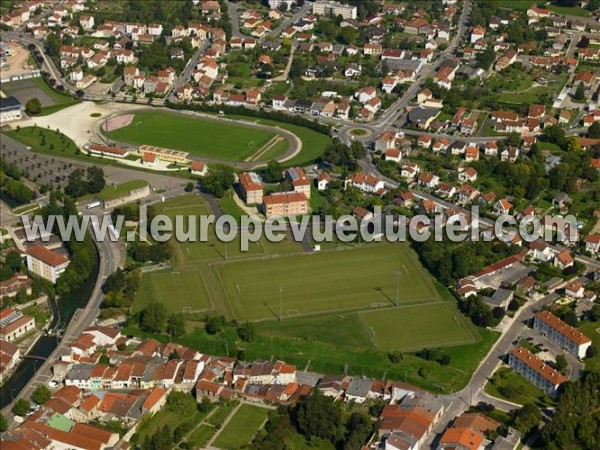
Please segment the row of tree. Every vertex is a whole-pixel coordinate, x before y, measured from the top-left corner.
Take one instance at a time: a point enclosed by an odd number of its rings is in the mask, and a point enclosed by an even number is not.
[[[256,438],[249,448],[264,450],[281,450],[293,447],[292,441],[295,435],[299,433],[312,445],[318,447],[320,442],[325,441],[330,443],[336,448],[346,450],[359,450],[373,431],[374,424],[367,413],[359,410],[346,414],[339,403],[324,395],[315,389],[308,396],[304,397],[292,407],[281,406],[270,414],[265,429],[267,433]]]

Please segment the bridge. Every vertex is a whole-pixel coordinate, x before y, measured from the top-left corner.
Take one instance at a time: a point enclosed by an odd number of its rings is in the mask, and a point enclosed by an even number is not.
[[[29,359],[33,360],[46,361],[47,358],[42,356],[32,355],[26,355],[22,357],[24,358],[22,359]]]

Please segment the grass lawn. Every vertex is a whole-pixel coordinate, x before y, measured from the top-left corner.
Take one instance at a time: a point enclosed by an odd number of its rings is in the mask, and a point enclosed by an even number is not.
[[[356,128],[357,129],[353,129],[351,132],[352,135],[360,136],[364,136],[368,134],[368,132],[366,129]]]
[[[223,404],[218,406],[218,407],[205,421],[212,425],[217,426],[222,425],[225,420],[236,406],[233,404]]]
[[[208,442],[215,432],[215,428],[208,425],[201,425],[193,431],[189,436],[186,441],[194,446],[191,448],[203,448]]]
[[[500,7],[508,8],[519,11],[525,11],[532,5],[532,1],[528,0],[497,0],[496,4]]]
[[[97,194],[94,194],[91,196],[99,199],[103,201],[108,201],[123,197],[128,195],[133,190],[141,189],[148,185],[148,182],[144,180],[132,180],[116,185],[109,185],[105,186],[101,192]]]
[[[542,86],[533,88],[525,92],[504,92],[499,95],[498,101],[502,103],[515,104],[526,104],[539,102],[539,98],[542,93],[548,92],[548,88]]]
[[[579,330],[587,336],[592,340],[592,345],[596,347],[596,348],[600,348],[600,322],[589,322],[579,327]],[[600,371],[600,354],[592,358],[585,358],[585,367],[587,371]]]
[[[435,300],[437,295],[423,269],[406,245],[386,244],[370,244],[348,251],[336,251],[252,261],[235,262],[215,265],[236,319],[241,320],[257,320],[277,317],[279,313],[279,288],[283,288],[283,314],[287,317],[316,313],[337,312],[350,309],[389,306],[394,304],[396,293],[396,272],[406,269],[408,273],[400,278],[400,298],[403,303],[419,303]],[[290,278],[290,272],[296,275]]]
[[[277,127],[287,130],[295,134],[302,142],[302,151],[297,155],[291,159],[282,163],[286,166],[304,165],[312,162],[318,158],[332,141],[331,137],[317,132],[308,128],[296,125],[265,119],[239,115],[226,115],[226,117],[255,122]]]
[[[546,7],[550,10],[558,14],[568,15],[575,16],[586,17],[590,15],[590,11],[584,8],[579,7],[575,6],[571,7],[561,6],[550,4]]]
[[[521,405],[529,403],[533,403],[539,406],[550,406],[554,404],[553,400],[519,374],[507,367],[502,367],[496,371],[489,382],[485,385],[484,390],[490,395],[510,401]]]
[[[276,136],[274,133],[249,127],[234,125],[216,121],[172,113],[156,112],[142,112],[136,114],[131,124],[110,133],[111,138],[118,141],[134,144],[148,144],[188,152],[194,155],[226,161],[242,161],[255,153]]]
[[[214,442],[214,446],[226,449],[237,449],[249,443],[266,420],[268,413],[268,409],[247,404],[242,404],[226,426],[222,430]]]
[[[30,146],[36,152],[48,154],[55,156],[73,156],[80,153],[75,143],[69,138],[63,134],[54,130],[47,129],[39,127],[26,127],[23,128],[6,131],[7,135],[20,142],[25,145]]]
[[[379,350],[418,350],[425,347],[438,346],[449,346],[473,342],[473,336],[465,325],[458,311],[450,303],[437,303],[433,304],[412,306],[369,312],[361,312],[359,316],[376,346]],[[426,333],[423,327],[424,323],[428,324]]]
[[[147,305],[153,301],[157,301],[165,303],[169,311],[179,312],[186,311],[200,311],[209,309],[211,306],[209,295],[204,286],[201,273],[198,271],[182,272],[170,270],[169,271],[153,272],[143,276],[132,307],[132,312],[137,312],[143,310]]]

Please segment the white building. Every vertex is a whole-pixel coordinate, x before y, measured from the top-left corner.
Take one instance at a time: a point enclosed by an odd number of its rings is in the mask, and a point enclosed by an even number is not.
[[[8,96],[10,97],[0,98],[0,123],[9,122],[7,121],[17,120],[22,118],[22,106],[20,102],[13,96]]]
[[[521,346],[512,350],[509,355],[509,365],[517,372],[533,384],[552,397],[556,395],[559,385],[569,380],[559,372]]]
[[[533,328],[537,331],[544,334],[559,346],[565,349],[570,353],[580,358],[585,358],[587,349],[591,346],[591,339],[583,334],[573,327],[569,325],[548,311],[542,311],[534,316]]]
[[[70,262],[68,258],[41,245],[37,245],[28,249],[27,256],[27,265],[28,269],[35,274],[55,283],[60,275],[65,271]]]
[[[312,12],[316,15],[327,15],[340,16],[344,19],[357,19],[357,7],[355,6],[347,5],[332,1],[319,0],[314,2]]]

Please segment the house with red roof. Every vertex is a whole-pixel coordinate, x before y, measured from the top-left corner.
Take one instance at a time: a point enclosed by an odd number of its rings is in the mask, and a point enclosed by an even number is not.
[[[499,215],[508,215],[513,208],[513,205],[506,199],[499,199],[494,205],[493,209],[494,213],[498,214]]]

